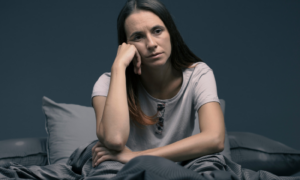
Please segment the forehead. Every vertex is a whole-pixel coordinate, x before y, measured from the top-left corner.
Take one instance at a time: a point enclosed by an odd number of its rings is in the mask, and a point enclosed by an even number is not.
[[[144,31],[153,27],[157,25],[165,26],[162,20],[155,14],[149,11],[139,10],[138,10],[127,17],[124,25],[127,36],[134,32],[139,31]]]

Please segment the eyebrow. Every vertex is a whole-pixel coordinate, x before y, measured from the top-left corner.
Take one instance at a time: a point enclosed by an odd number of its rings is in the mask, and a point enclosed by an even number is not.
[[[155,26],[151,28],[151,31],[153,31],[153,30],[158,28],[165,29],[163,26],[159,25],[155,25]],[[132,33],[129,38],[132,38],[133,36],[138,34],[142,34],[142,31],[137,31],[133,33]]]

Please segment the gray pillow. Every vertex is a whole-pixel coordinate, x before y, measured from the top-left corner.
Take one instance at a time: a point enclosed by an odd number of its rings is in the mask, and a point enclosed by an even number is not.
[[[93,141],[97,139],[96,132],[96,120],[94,111],[92,107],[88,107],[79,105],[71,104],[57,103],[53,101],[46,97],[43,97],[43,103],[42,107],[44,111],[46,118],[46,131],[48,135],[47,140],[47,146],[48,162],[49,164],[62,163],[66,163],[69,157],[79,146],[84,145]],[[231,159],[229,141],[226,133],[225,144],[225,149],[220,153]],[[225,108],[225,100],[220,99],[222,110],[224,114]],[[198,126],[195,124],[195,128],[193,134],[199,132],[199,125]],[[199,124],[198,120],[196,123]]]
[[[239,164],[244,168],[250,169],[256,171],[260,170],[264,170],[272,173],[279,176],[289,176],[295,173],[300,171],[300,151],[291,148],[279,142],[270,139],[260,135],[246,132],[228,132],[231,150],[231,156],[233,161]]]
[[[46,140],[45,136],[40,138],[23,138],[4,140],[0,141],[0,167],[6,166],[9,162],[20,164],[24,166],[28,166],[35,165],[42,166],[47,165],[47,153],[45,145],[46,145]]]
[[[42,108],[45,114],[46,118],[45,124],[46,128],[47,136],[47,146],[48,162],[49,164],[62,163],[66,163],[69,157],[73,152],[75,150],[82,145],[89,143],[97,139],[96,132],[96,120],[94,111],[92,107],[89,107],[71,104],[57,103],[53,101],[46,97],[43,97],[42,102]]]
[[[224,149],[220,154],[224,155],[226,157],[231,160],[231,156],[229,140],[226,129],[225,130],[225,138]],[[196,111],[195,118],[195,122],[194,129],[192,135],[194,135],[200,133],[199,125],[198,114]],[[220,104],[223,114],[224,116],[225,114],[225,100],[221,99],[218,100],[220,100]]]

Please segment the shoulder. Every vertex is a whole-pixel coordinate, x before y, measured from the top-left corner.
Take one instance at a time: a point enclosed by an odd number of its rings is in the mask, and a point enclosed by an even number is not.
[[[101,79],[110,79],[111,76],[111,72],[106,72],[102,74],[98,79],[98,81]]]
[[[207,70],[211,70],[211,68],[204,62],[198,62],[193,64],[195,65],[194,69],[195,67],[195,72],[203,71],[204,69],[204,71]]]
[[[97,80],[95,84],[95,85],[100,84],[106,83],[104,84],[110,83],[111,73],[110,72],[106,72],[102,74]]]
[[[108,90],[109,89],[111,73],[109,72],[105,72],[107,73],[103,73],[98,79],[94,85],[92,94],[92,98],[94,96],[102,95],[100,96],[107,96]]]
[[[214,72],[213,71],[205,62],[198,62],[193,64],[194,67],[193,68],[192,67],[193,71],[191,78],[191,81],[194,82],[198,82],[200,78],[201,78],[206,75],[208,76],[209,75]]]
[[[219,102],[217,91],[216,83],[213,71],[206,63],[202,62],[195,67],[191,80],[192,93],[195,107],[195,111],[198,111],[201,106],[209,102],[216,101],[214,102]]]
[[[110,83],[111,73],[112,72],[106,72],[102,74],[98,79],[95,84],[95,86],[101,84],[109,84]]]

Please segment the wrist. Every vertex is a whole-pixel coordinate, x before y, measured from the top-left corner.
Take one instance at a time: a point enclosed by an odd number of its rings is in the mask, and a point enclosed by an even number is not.
[[[124,73],[127,67],[125,65],[115,61],[112,66],[111,68],[111,72],[116,71],[120,72],[118,71],[124,71]]]
[[[155,156],[155,153],[152,153],[156,150],[154,149],[147,149],[149,150],[139,151],[138,152],[139,156],[144,155],[150,155]]]

